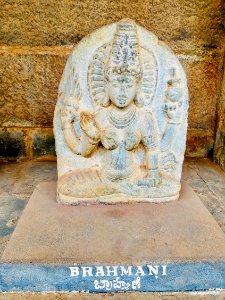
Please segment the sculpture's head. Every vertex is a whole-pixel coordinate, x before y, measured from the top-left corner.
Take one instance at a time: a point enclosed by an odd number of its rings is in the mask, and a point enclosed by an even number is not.
[[[109,70],[107,77],[107,87],[109,100],[116,106],[120,108],[126,107],[130,105],[130,104],[133,100],[136,101],[137,99],[137,93],[139,86],[140,77],[135,70],[131,71],[126,69],[109,69],[108,72]]]
[[[136,28],[136,24],[130,20],[126,19],[121,21],[117,25],[117,29],[113,39],[112,48],[108,62],[106,65],[105,71],[107,83],[108,99],[109,105],[110,101],[116,106],[120,108],[126,107],[130,105],[133,100],[140,105],[140,101],[137,96],[140,81],[142,72],[141,71],[141,67],[139,53],[139,48],[137,35]]]

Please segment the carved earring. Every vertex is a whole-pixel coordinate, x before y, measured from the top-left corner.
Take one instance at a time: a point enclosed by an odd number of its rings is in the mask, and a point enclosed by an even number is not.
[[[136,97],[135,96],[134,102],[138,107],[142,107],[144,105],[144,101],[142,97],[141,97],[139,92],[137,92]]]
[[[111,104],[110,103],[109,97],[108,99],[107,97],[103,99],[101,103],[101,104],[103,107],[107,107]]]
[[[101,106],[106,107],[108,107],[110,104],[110,102],[108,90],[107,83],[105,83],[105,94],[101,101]]]

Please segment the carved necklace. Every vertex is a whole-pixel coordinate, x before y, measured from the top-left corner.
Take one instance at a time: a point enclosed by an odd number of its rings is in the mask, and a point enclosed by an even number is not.
[[[117,128],[121,129],[127,127],[131,124],[132,124],[136,117],[136,108],[133,106],[132,108],[127,110],[124,112],[122,112],[122,111],[118,113],[118,110],[115,110],[111,108],[107,109],[107,118],[111,124]]]

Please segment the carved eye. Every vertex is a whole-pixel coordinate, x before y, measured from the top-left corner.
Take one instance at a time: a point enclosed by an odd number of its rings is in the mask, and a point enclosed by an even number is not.
[[[147,142],[151,142],[152,138],[152,136],[146,136],[145,138]]]

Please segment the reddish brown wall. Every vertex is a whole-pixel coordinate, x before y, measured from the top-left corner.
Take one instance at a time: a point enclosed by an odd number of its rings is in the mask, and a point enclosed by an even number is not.
[[[220,165],[224,170],[225,172],[225,66],[224,64],[221,92],[219,99],[218,108],[218,123],[216,137],[214,151],[214,161]]]

